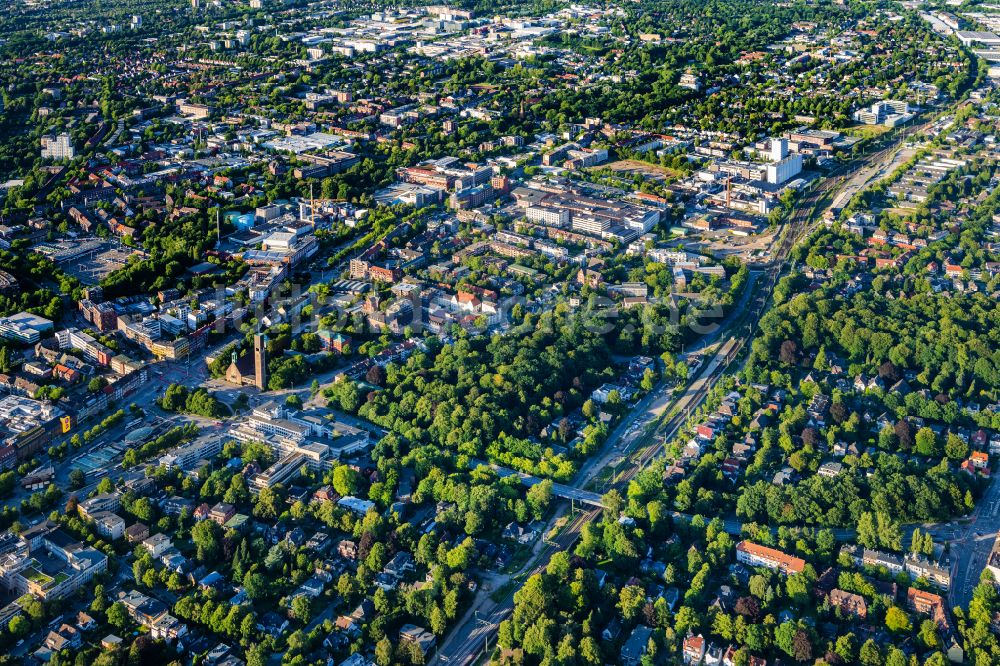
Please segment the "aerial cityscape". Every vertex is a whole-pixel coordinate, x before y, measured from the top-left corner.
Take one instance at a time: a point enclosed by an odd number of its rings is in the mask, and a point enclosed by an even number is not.
[[[113,666],[673,665],[704,666],[1000,664],[1000,486],[991,479],[1000,443],[1000,5],[991,0],[452,0],[447,4],[328,0],[16,0],[0,12],[0,665]]]

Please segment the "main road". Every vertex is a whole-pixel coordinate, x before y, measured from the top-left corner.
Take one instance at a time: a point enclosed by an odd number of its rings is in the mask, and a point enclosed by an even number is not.
[[[952,542],[952,581],[949,596],[952,607],[957,606],[967,607],[975,587],[979,582],[979,578],[986,565],[1000,527],[1000,483],[993,481],[974,510],[967,524],[963,525],[961,536]],[[946,526],[954,526],[958,523],[950,523]]]

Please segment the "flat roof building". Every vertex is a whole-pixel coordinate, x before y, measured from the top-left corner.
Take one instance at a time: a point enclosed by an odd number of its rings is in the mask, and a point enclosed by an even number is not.
[[[52,321],[28,312],[22,312],[17,314],[0,318],[0,336],[12,340],[28,344],[33,344],[39,341],[43,335],[52,331],[54,326]]]

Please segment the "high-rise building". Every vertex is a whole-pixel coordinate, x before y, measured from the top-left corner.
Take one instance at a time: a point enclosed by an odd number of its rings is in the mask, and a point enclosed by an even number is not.
[[[259,334],[254,334],[254,359],[255,385],[259,390],[263,391],[267,390],[267,355],[266,350],[267,340],[266,336]]]
[[[802,154],[797,153],[793,153],[779,161],[768,164],[766,168],[766,176],[767,182],[780,185],[801,173],[803,164]]]
[[[788,138],[780,137],[770,139],[771,155],[771,162],[780,162],[788,156]]]
[[[62,159],[73,159],[76,155],[68,133],[63,133],[55,136],[43,136],[41,139],[42,150],[41,151],[41,157],[59,160]]]

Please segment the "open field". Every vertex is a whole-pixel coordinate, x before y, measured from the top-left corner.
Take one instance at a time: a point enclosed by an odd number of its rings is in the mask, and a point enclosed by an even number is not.
[[[617,161],[595,167],[595,169],[600,169],[607,168],[621,175],[634,175],[638,174],[654,180],[663,180],[676,178],[680,175],[673,169],[654,164],[636,160],[619,160]]]
[[[858,125],[845,129],[843,133],[861,138],[876,138],[893,130],[893,128],[883,125]]]

